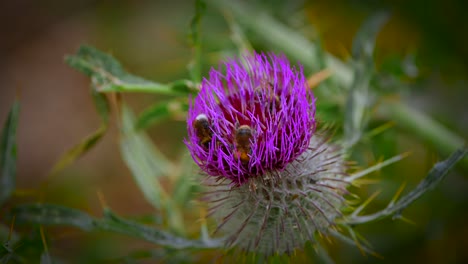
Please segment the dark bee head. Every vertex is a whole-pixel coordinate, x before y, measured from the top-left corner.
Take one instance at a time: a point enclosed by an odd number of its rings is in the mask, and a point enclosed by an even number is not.
[[[204,114],[199,114],[195,119],[193,126],[196,132],[196,134],[199,140],[199,143],[205,147],[208,147],[210,142],[211,142],[212,136],[211,126],[208,117]]]
[[[198,128],[203,129],[208,129],[210,125],[209,122],[208,117],[204,114],[199,114],[195,119],[194,123],[194,127],[198,129]]]

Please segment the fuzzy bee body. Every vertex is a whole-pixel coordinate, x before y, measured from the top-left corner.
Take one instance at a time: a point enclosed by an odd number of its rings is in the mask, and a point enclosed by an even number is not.
[[[250,140],[253,136],[253,132],[249,125],[243,125],[239,127],[238,127],[235,132],[235,141],[236,153],[235,151],[236,158],[240,159],[240,160],[243,164],[247,164],[250,160],[251,145]]]

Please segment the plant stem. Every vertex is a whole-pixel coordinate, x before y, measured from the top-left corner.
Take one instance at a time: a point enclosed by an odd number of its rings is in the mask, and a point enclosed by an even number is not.
[[[444,155],[448,155],[449,154],[466,143],[463,138],[455,134],[433,119],[414,109],[400,102],[388,103],[383,106],[382,112],[387,118],[395,121],[398,125],[407,130],[420,139],[434,147]],[[464,170],[468,171],[468,158],[464,158],[460,163]]]

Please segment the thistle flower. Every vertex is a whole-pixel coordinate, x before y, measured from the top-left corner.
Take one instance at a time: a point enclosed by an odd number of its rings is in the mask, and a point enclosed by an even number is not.
[[[307,149],[316,125],[315,116],[315,100],[311,91],[307,86],[301,67],[297,69],[291,66],[285,57],[272,54],[254,54],[244,58],[244,64],[239,60],[233,59],[220,66],[218,70],[211,69],[208,79],[204,79],[201,85],[201,89],[193,104],[189,107],[188,118],[188,128],[189,140],[185,142],[195,161],[205,173],[212,176],[229,179],[234,184],[239,186],[246,182],[249,178],[253,178],[273,172],[281,171],[292,161]]]
[[[209,189],[203,199],[210,203],[209,214],[219,220],[217,230],[227,234],[226,244],[236,246],[246,251],[254,251],[267,255],[286,253],[303,246],[306,241],[314,241],[316,233],[325,233],[335,226],[334,222],[345,203],[343,196],[346,192],[345,167],[339,147],[327,143],[326,137],[316,134],[315,99],[311,90],[307,88],[301,66],[293,68],[284,56],[254,54],[239,60],[233,59],[226,62],[217,69],[211,69],[208,79],[203,79],[200,92],[188,110],[188,139],[186,143],[193,158],[207,177],[205,182]]]

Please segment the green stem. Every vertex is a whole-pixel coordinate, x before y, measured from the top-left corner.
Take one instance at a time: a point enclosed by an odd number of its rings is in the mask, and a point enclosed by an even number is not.
[[[409,106],[402,103],[389,103],[384,105],[383,112],[388,118],[395,121],[398,125],[407,130],[420,139],[434,147],[444,155],[448,155],[455,150],[466,144],[465,140],[461,137],[452,132],[436,121],[423,113],[409,107]],[[460,163],[464,170],[468,171],[468,158],[464,158]]]

